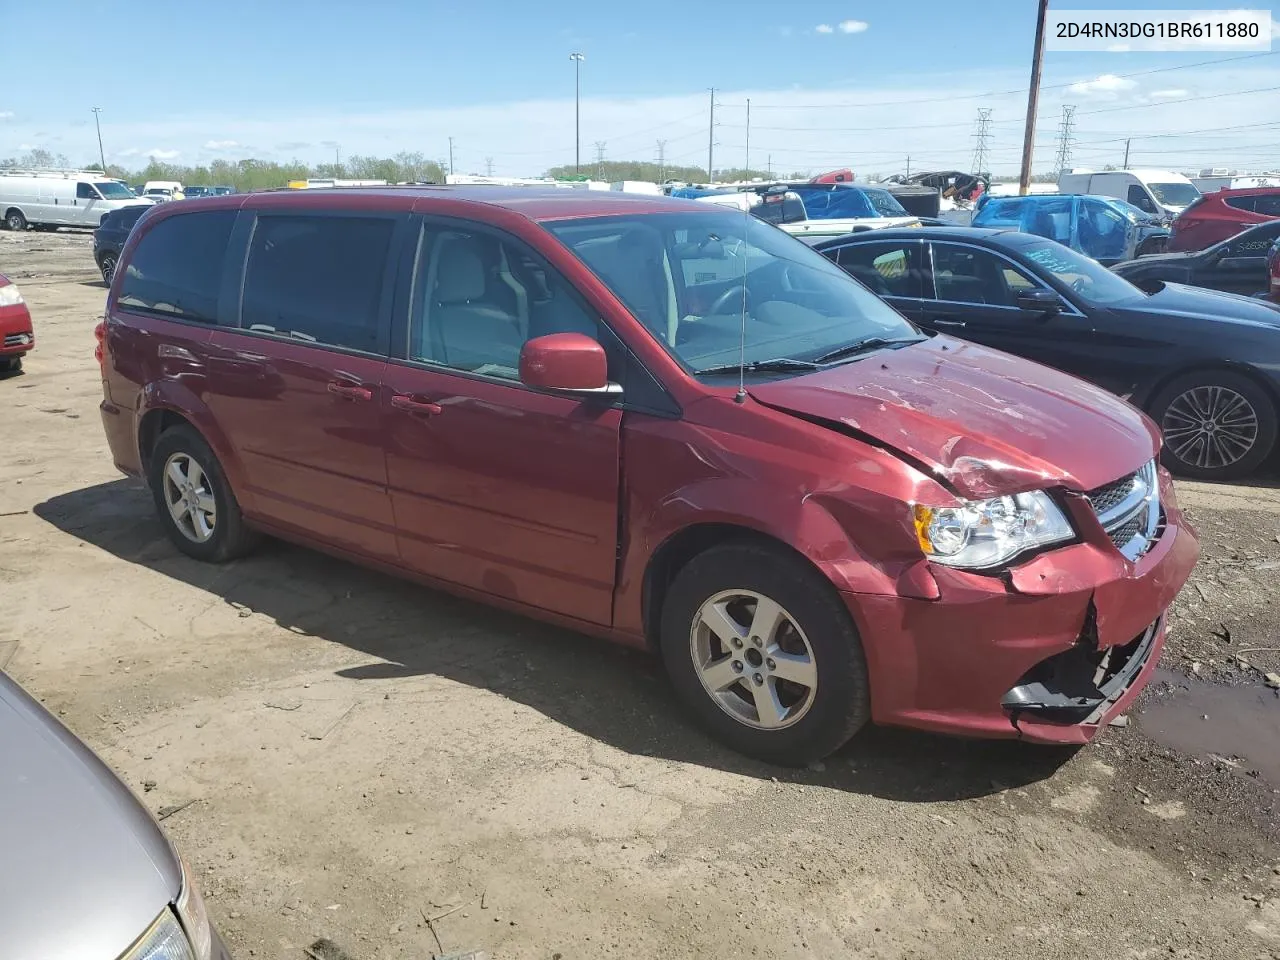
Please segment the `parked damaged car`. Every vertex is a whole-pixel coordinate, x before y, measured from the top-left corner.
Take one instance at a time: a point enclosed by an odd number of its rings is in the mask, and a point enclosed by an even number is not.
[[[679,697],[707,728],[739,751],[777,763],[804,764],[835,751],[869,721],[967,735],[1075,745],[1092,739],[1149,681],[1168,629],[1166,613],[1199,551],[1159,461],[1159,430],[1136,408],[1084,381],[960,339],[929,337],[815,251],[756,218],[700,203],[621,193],[482,188],[302,191],[205,199],[161,206],[140,221],[125,246],[97,332],[103,384],[102,418],[114,464],[149,483],[161,523],[181,552],[214,564],[246,553],[260,530],[575,629],[660,653]]]
[[[1072,195],[1041,195],[1012,197],[984,198],[970,222],[971,227],[1011,228],[1050,239],[1092,258],[1105,266],[1164,251],[1170,232],[1164,221],[1126,202],[1109,197]]]
[[[1267,253],[1280,235],[1280,217],[1248,228],[1232,237],[1195,252],[1163,253],[1117,264],[1112,267],[1114,271],[1148,293],[1158,292],[1163,283],[1179,283],[1248,296],[1266,295],[1268,287]]]
[[[1275,445],[1280,384],[1280,311],[1263,301],[1166,282],[1149,294],[1089,258],[1052,241],[1017,231],[951,227],[929,227],[870,235],[856,234],[818,245],[820,251],[926,331],[963,338],[1077,375],[1121,396],[1149,414],[1164,431],[1164,463],[1180,474],[1206,480],[1227,480],[1249,475],[1269,456]]]

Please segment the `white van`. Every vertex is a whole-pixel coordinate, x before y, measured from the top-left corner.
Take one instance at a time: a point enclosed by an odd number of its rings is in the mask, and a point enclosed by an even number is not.
[[[143,197],[157,203],[185,199],[183,185],[176,181],[146,181],[143,190]]]
[[[0,216],[9,230],[23,231],[30,225],[39,227],[76,226],[97,228],[107,212],[142,203],[122,182],[110,179],[95,171],[78,171],[0,170]]]
[[[1061,171],[1058,182],[1058,189],[1061,194],[1103,196],[1121,199],[1151,214],[1175,217],[1200,197],[1200,192],[1190,180],[1181,174],[1168,171],[1148,169],[1128,169],[1119,171],[1096,172],[1089,170]]]

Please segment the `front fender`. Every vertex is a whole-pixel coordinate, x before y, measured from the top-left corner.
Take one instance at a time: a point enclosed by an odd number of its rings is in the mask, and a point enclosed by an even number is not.
[[[150,380],[139,392],[135,418],[135,434],[141,443],[143,422],[148,414],[158,411],[168,411],[188,420],[214,452],[236,499],[243,510],[252,511],[251,499],[248,495],[243,466],[231,443],[202,398],[179,379]],[[143,470],[145,476],[146,468],[144,463]]]
[[[757,477],[722,477],[699,480],[670,493],[633,530],[624,554],[615,626],[628,633],[643,634],[643,590],[633,588],[643,581],[645,572],[656,553],[673,538],[695,526],[718,525],[735,527],[775,540],[803,556],[841,592],[937,599],[938,588],[912,539],[905,539],[898,514],[906,515],[902,504],[862,492],[862,497],[880,500],[879,509],[867,509],[870,504],[849,498],[849,489],[841,490],[839,499],[832,493],[765,487]],[[861,544],[873,544],[883,549],[872,555]]]

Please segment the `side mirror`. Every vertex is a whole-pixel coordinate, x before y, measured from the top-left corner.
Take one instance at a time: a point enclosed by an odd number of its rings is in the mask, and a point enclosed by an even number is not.
[[[1060,312],[1062,305],[1061,298],[1052,290],[1037,288],[1019,293],[1016,297],[1016,304],[1020,309],[1045,315],[1051,315]]]
[[[621,387],[608,381],[606,355],[602,346],[592,338],[580,333],[557,333],[534,338],[524,343],[519,360],[520,381],[531,387],[568,392],[611,395],[621,393]]]

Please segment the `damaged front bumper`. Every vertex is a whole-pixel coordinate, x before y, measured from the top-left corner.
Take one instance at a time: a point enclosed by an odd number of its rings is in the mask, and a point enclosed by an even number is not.
[[[1135,562],[1124,557],[1099,526],[1080,523],[1082,542],[1038,555],[998,578],[930,565],[928,574],[937,586],[936,599],[845,593],[844,598],[860,629],[871,679],[872,715],[876,722],[953,734],[1067,744],[1087,742],[1142,691],[1156,667],[1167,631],[1165,612],[1190,575],[1199,554],[1198,541],[1177,508],[1167,476],[1161,480],[1165,524],[1157,542]]]

